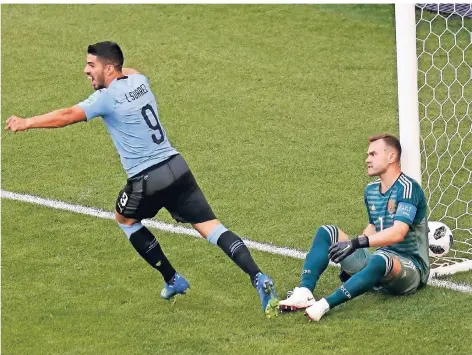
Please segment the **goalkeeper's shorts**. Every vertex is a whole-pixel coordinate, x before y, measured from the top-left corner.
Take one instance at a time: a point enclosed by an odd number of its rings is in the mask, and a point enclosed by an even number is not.
[[[396,257],[399,259],[401,266],[401,270],[395,278],[391,279],[383,278],[375,289],[398,295],[406,295],[415,293],[420,285],[421,276],[419,270],[411,260],[405,257],[383,250],[376,250],[373,254],[367,248],[362,248],[356,250],[356,251],[341,261],[341,268],[350,275],[354,274],[362,270],[369,262],[374,255],[381,255],[386,261],[386,263],[393,262],[392,258]]]

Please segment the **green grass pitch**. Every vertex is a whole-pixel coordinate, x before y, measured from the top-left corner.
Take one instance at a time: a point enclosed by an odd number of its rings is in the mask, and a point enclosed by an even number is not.
[[[254,241],[306,250],[319,224],[334,223],[350,234],[358,233],[367,223],[362,196],[367,178],[364,165],[367,136],[381,132],[398,133],[397,110],[394,15],[392,5],[1,5],[2,123],[12,114],[25,117],[78,103],[92,92],[83,72],[87,44],[109,39],[119,42],[125,54],[125,66],[135,67],[148,76],[159,103],[161,119],[170,139],[189,163],[217,215],[227,227]],[[330,312],[319,324],[308,323],[302,314],[283,315],[271,320],[264,319],[256,293],[246,276],[219,250],[198,238],[155,232],[169,257],[191,283],[189,295],[178,298],[175,306],[158,298],[163,280],[139,258],[114,222],[9,200],[1,199],[2,281],[2,354],[322,354],[469,354],[472,347],[472,295],[429,286],[413,297],[391,297],[369,293]],[[2,190],[35,195],[111,211],[125,179],[117,154],[100,119],[57,130],[39,130],[16,134],[1,131]],[[274,278],[281,297],[298,282],[302,261],[253,250],[257,263]],[[336,268],[328,268],[314,295],[324,297],[339,285]],[[471,272],[448,278],[472,285]],[[156,219],[173,222],[167,212],[161,211]]]

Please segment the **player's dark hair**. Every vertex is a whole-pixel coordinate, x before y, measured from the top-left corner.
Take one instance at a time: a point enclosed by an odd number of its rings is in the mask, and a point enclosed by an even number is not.
[[[396,151],[397,153],[397,161],[400,161],[402,150],[400,142],[398,138],[390,134],[381,134],[373,136],[372,136],[368,138],[368,142],[370,143],[374,142],[378,140],[383,140],[387,146],[393,147]]]
[[[123,66],[124,61],[124,57],[121,49],[117,43],[109,41],[105,41],[103,42],[99,42],[88,46],[87,52],[100,58],[106,62],[115,66],[118,71],[121,71]]]

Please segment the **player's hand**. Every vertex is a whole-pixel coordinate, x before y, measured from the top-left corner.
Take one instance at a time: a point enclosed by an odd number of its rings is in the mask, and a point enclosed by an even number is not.
[[[7,119],[6,123],[5,130],[11,130],[12,132],[23,131],[29,129],[27,120],[16,116],[11,116]]]
[[[339,263],[340,262],[355,251],[360,248],[369,248],[369,241],[368,237],[364,236],[360,236],[348,241],[341,241],[334,244],[328,249],[328,253],[329,259],[335,263]]]
[[[351,241],[342,241],[334,244],[329,247],[328,253],[329,259],[335,263],[338,263],[351,254],[356,250],[353,246]]]

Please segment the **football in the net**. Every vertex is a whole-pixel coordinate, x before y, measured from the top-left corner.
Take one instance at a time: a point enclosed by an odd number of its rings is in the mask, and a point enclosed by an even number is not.
[[[429,257],[441,257],[448,253],[453,243],[453,235],[449,227],[443,223],[435,221],[430,221],[432,222],[428,222],[428,226],[429,230],[428,234],[429,248]]]

